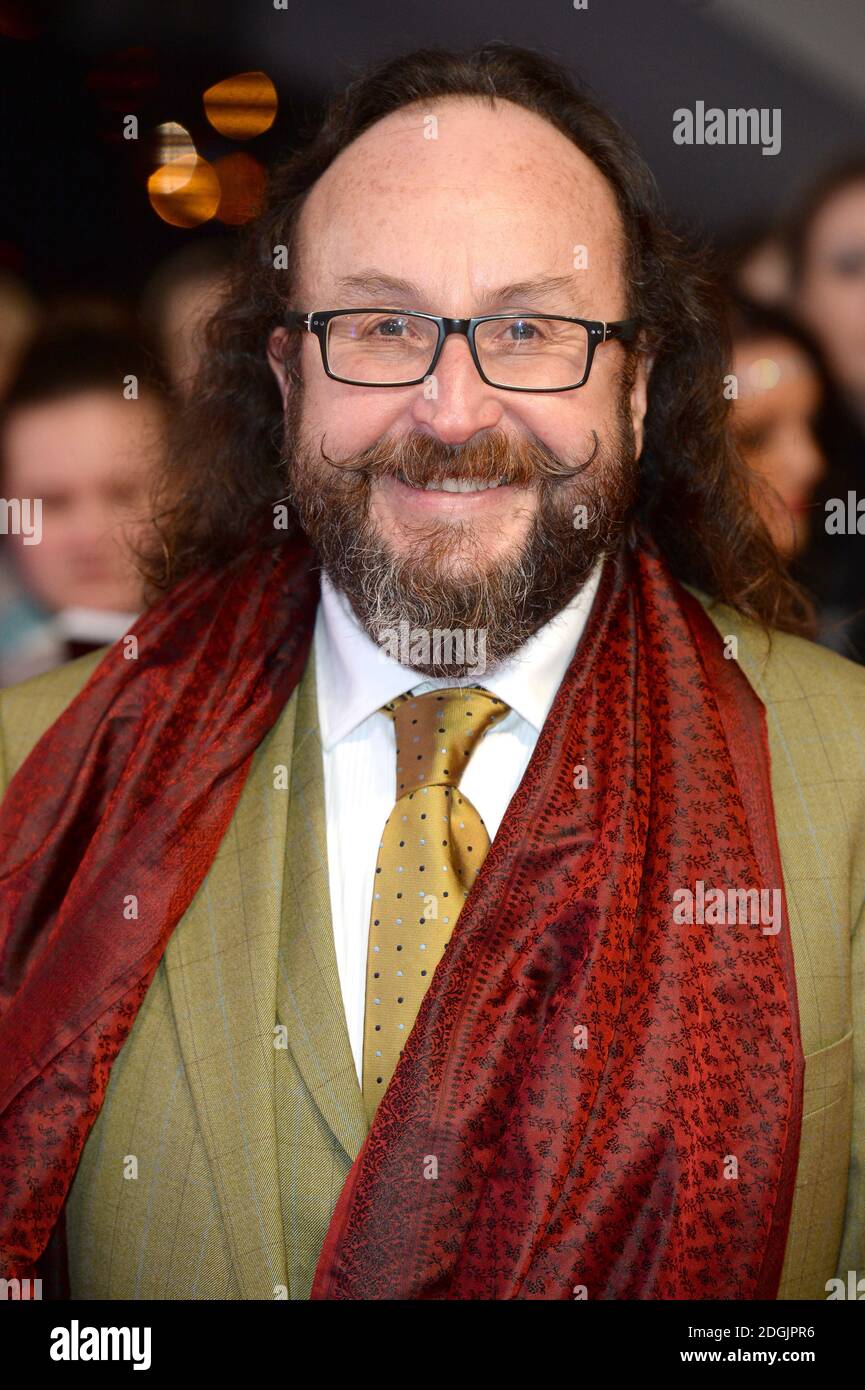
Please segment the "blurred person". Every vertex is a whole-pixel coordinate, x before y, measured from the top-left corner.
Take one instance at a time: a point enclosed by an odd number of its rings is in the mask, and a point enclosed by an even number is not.
[[[727,277],[739,295],[753,304],[783,310],[789,301],[791,268],[789,252],[783,234],[774,228],[762,226],[749,226],[728,238],[723,248]]]
[[[794,307],[799,318],[820,345],[832,379],[831,389],[825,393],[817,422],[817,436],[827,461],[827,471],[816,499],[820,523],[814,525],[801,565],[803,579],[818,601],[821,618],[821,639],[843,654],[865,663],[865,157],[858,157],[829,172],[810,191],[791,220],[789,230]],[[836,519],[842,509],[846,519],[840,529]]]
[[[731,367],[737,386],[732,412],[733,432],[744,460],[755,475],[754,499],[778,549],[789,559],[802,550],[809,537],[814,509],[813,494],[825,471],[825,463],[815,435],[815,419],[823,396],[823,377],[816,348],[809,336],[781,313],[739,301],[735,303],[731,321],[733,352]]]
[[[0,1273],[24,1277],[45,1258],[79,1299],[823,1299],[835,1276],[863,1265],[865,1017],[865,671],[804,639],[810,615],[750,497],[750,478],[730,436],[721,302],[702,258],[686,251],[662,218],[652,177],[630,136],[549,57],[494,43],[468,54],[426,50],[396,57],[333,98],[320,129],[273,174],[267,207],[247,233],[162,470],[134,660],[117,645],[1,694],[9,782],[0,817],[0,1159]]]
[[[790,234],[794,294],[798,312],[821,345],[830,370],[859,426],[865,428],[865,155],[830,173],[812,190],[792,220]]]
[[[149,279],[142,294],[140,310],[145,331],[157,345],[172,386],[181,396],[189,389],[198,368],[203,347],[203,330],[219,302],[231,256],[231,242],[223,238],[195,242],[183,247],[162,262]]]
[[[10,527],[2,542],[6,596],[0,610],[0,683],[9,684],[44,671],[119,637],[133,621],[143,606],[142,580],[136,569],[133,548],[143,534],[153,467],[157,463],[165,421],[164,399],[147,352],[113,313],[91,308],[88,313],[67,305],[30,343],[11,382],[0,416],[0,479],[7,508],[13,498],[23,522],[18,530]],[[30,534],[25,534],[24,516],[31,517]]]

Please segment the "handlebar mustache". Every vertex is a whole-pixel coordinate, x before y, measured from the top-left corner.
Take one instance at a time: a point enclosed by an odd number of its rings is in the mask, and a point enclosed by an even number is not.
[[[530,487],[539,480],[566,481],[577,477],[592,465],[600,448],[599,436],[593,428],[591,432],[592,446],[587,458],[574,462],[565,461],[539,441],[528,439],[516,443],[501,434],[456,448],[444,446],[426,435],[414,434],[395,440],[380,440],[366,449],[340,459],[331,458],[325,450],[323,438],[320,448],[322,460],[342,472],[363,475],[371,480],[384,477],[398,477],[416,487],[440,482],[449,477],[480,483],[500,482],[507,485]]]

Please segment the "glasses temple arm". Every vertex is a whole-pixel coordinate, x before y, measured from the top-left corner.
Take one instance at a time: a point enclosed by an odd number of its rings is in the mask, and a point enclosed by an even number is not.
[[[628,344],[633,342],[637,335],[637,321],[633,319],[604,323],[604,342],[613,339]]]

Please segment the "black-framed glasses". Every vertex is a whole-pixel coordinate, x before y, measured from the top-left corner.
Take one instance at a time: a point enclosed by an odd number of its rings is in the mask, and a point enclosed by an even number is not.
[[[605,322],[560,315],[496,314],[460,319],[389,308],[360,308],[287,313],[285,327],[311,332],[318,338],[323,367],[329,378],[348,384],[375,387],[419,385],[427,380],[434,371],[448,334],[457,333],[466,337],[475,366],[483,381],[494,388],[514,391],[555,392],[577,389],[587,382],[597,346],[612,339],[627,345],[634,343],[638,327],[636,320]]]

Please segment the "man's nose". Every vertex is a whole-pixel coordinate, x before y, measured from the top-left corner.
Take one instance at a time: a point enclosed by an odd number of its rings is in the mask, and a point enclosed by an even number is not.
[[[467,339],[462,335],[454,333],[447,337],[435,368],[417,393],[412,412],[415,423],[425,427],[445,444],[456,445],[463,443],[481,430],[493,428],[500,423],[504,410],[502,394],[482,380],[473,360]]]

